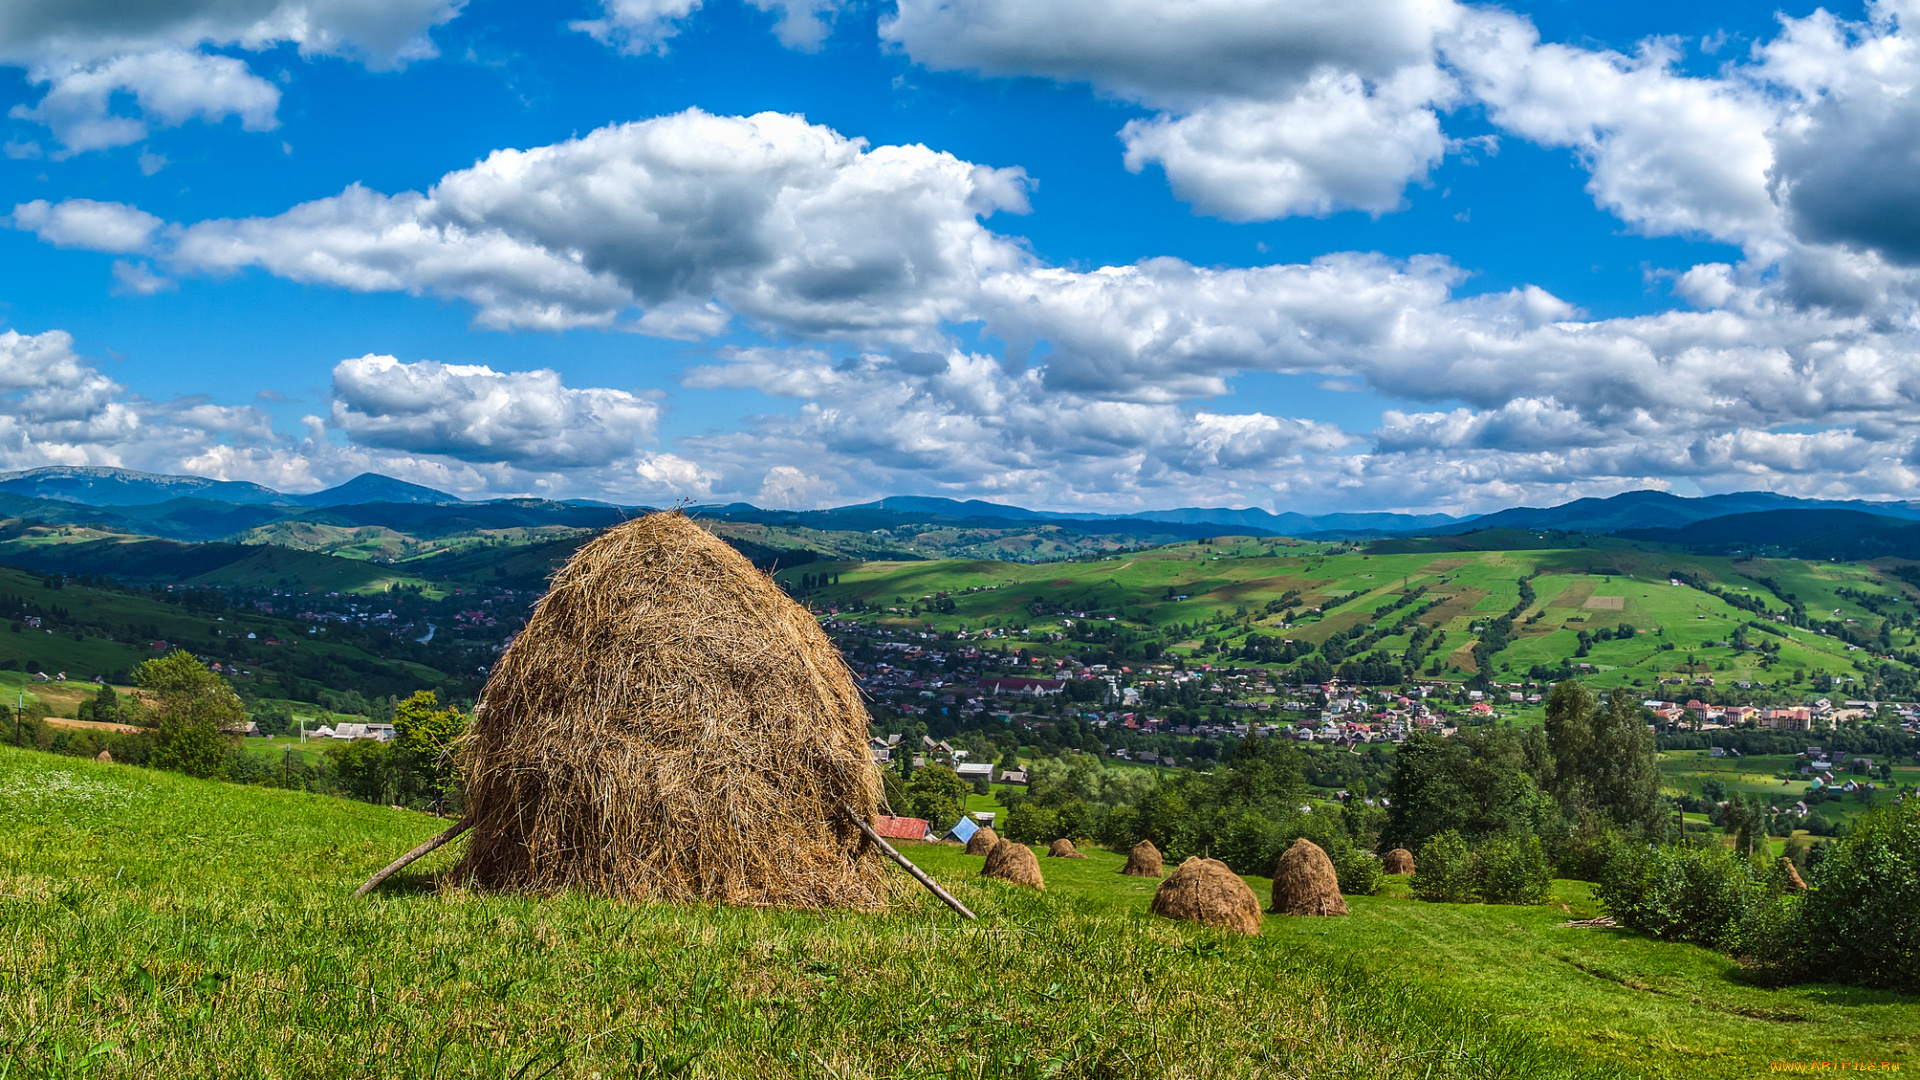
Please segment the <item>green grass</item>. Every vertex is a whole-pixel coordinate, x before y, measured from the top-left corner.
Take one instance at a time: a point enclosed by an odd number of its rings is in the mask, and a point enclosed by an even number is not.
[[[1380,971],[1416,971],[1424,985],[1442,986],[1525,1026],[1552,1046],[1661,1078],[1751,1077],[1766,1074],[1771,1060],[1915,1061],[1920,1045],[1920,997],[1834,985],[1767,989],[1747,984],[1734,960],[1704,949],[1652,940],[1627,930],[1561,928],[1565,920],[1593,915],[1597,909],[1584,882],[1556,882],[1556,904],[1540,907],[1427,904],[1408,899],[1400,882],[1382,897],[1350,897],[1351,918],[1268,920],[1268,932],[1289,943],[1310,944]]]
[[[1920,1025],[1920,999],[1838,987],[1754,988],[1724,956],[1620,932],[1561,928],[1595,908],[1583,883],[1556,882],[1556,905],[1532,908],[1420,904],[1395,880],[1380,897],[1352,897],[1349,919],[1270,919],[1252,940],[1146,915],[1155,882],[1118,876],[1119,855],[1093,849],[1086,860],[1043,860],[1044,894],[978,879],[978,862],[951,845],[907,845],[907,852],[983,916],[964,924],[906,881],[895,911],[876,915],[622,904],[576,895],[541,900],[431,889],[446,852],[404,872],[373,900],[353,900],[352,888],[389,858],[444,826],[423,815],[297,793],[250,789],[0,747],[0,1076],[383,1076],[1364,1077],[1753,1076],[1774,1059],[1909,1060]],[[1247,878],[1263,901],[1270,883]]]
[[[1598,687],[1631,686],[1658,693],[1663,679],[1711,674],[1720,682],[1758,682],[1781,687],[1791,675],[1855,677],[1866,655],[1811,631],[1790,630],[1785,638],[1749,632],[1752,645],[1768,640],[1781,646],[1778,661],[1763,667],[1763,653],[1724,646],[1739,625],[1760,618],[1702,590],[1670,583],[1675,572],[1712,582],[1782,613],[1786,605],[1757,582],[1769,576],[1809,602],[1810,614],[1827,619],[1833,607],[1871,627],[1881,620],[1833,590],[1845,587],[1879,595],[1907,595],[1906,588],[1874,564],[1816,564],[1790,560],[1733,561],[1611,547],[1493,551],[1437,551],[1327,554],[1317,547],[1282,547],[1223,537],[1211,545],[1183,543],[1091,561],[1033,565],[974,560],[814,563],[779,572],[780,578],[798,586],[803,576],[837,575],[838,584],[816,587],[804,595],[817,609],[862,604],[882,609],[859,617],[902,628],[993,632],[1001,643],[1052,656],[1085,650],[1081,643],[1040,641],[1040,636],[1061,630],[1059,609],[1083,612],[1113,627],[1150,635],[1188,651],[1207,635],[1235,644],[1254,633],[1319,642],[1348,627],[1366,623],[1407,589],[1424,587],[1440,605],[1420,620],[1446,632],[1447,677],[1460,678],[1472,670],[1473,627],[1517,605],[1520,577],[1531,574],[1536,601],[1520,614],[1511,645],[1495,658],[1494,679],[1519,680],[1533,667],[1577,660],[1594,665],[1589,680]],[[1631,639],[1597,642],[1588,657],[1575,657],[1578,633],[1624,624],[1642,631]],[[1264,608],[1294,592],[1300,621],[1286,630]],[[1167,634],[1173,624],[1202,626],[1192,636]],[[931,609],[943,592],[954,610],[944,614]],[[1375,647],[1404,651],[1404,639],[1390,639]],[[1688,687],[1668,685],[1664,694],[1686,698]],[[1309,609],[1339,600],[1322,618]],[[1895,644],[1906,649],[1911,635],[1901,631]],[[1048,613],[1033,614],[1036,600]]]
[[[1753,794],[1772,806],[1789,806],[1806,798],[1810,786],[1807,778],[1800,777],[1796,771],[1801,763],[1794,755],[1757,755],[1739,758],[1712,758],[1704,750],[1663,752],[1659,763],[1667,789],[1676,794],[1700,794],[1703,782],[1711,778],[1721,781],[1729,795]],[[1834,770],[1835,782],[1843,785],[1848,779],[1870,781],[1878,786],[1872,805],[1849,795],[1839,801],[1820,801],[1811,808],[1830,820],[1848,821],[1865,813],[1874,805],[1884,804],[1893,797],[1890,786],[1876,772],[1860,777],[1841,768]],[[1905,763],[1892,769],[1892,784],[1910,786],[1920,783],[1920,769]],[[1783,781],[1777,774],[1783,771],[1794,771],[1793,779]]]
[[[447,857],[403,874],[374,900],[353,900],[352,888],[387,859],[443,826],[424,816],[310,795],[243,788],[8,749],[0,754],[0,1072],[8,1076],[531,1077],[651,1076],[1120,1077],[1538,1077],[1615,1075],[1541,1045],[1464,997],[1366,973],[1274,932],[1249,940],[1145,915],[1149,883],[1118,877],[1112,855],[1046,867],[1053,883],[1044,894],[975,878],[977,863],[949,846],[910,849],[983,917],[965,924],[908,883],[894,912],[882,915],[626,905],[575,895],[542,900],[428,890],[428,877]]]

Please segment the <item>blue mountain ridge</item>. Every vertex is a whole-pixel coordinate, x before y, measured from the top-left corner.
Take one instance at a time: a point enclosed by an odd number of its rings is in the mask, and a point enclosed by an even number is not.
[[[868,530],[920,520],[976,521],[1003,529],[1023,523],[1044,523],[1102,533],[1149,534],[1157,523],[1175,535],[1200,535],[1212,528],[1254,534],[1336,539],[1455,534],[1495,529],[1612,533],[1630,530],[1678,530],[1706,520],[1779,511],[1848,511],[1904,521],[1920,521],[1920,502],[1804,499],[1764,491],[1692,497],[1641,489],[1606,498],[1586,498],[1551,507],[1515,507],[1480,516],[1362,512],[1318,514],[1274,513],[1258,508],[1188,507],[1120,514],[1088,511],[1041,511],[1003,503],[928,496],[894,496],[866,503],[807,511],[772,510],[745,503],[686,507],[691,514],[799,523],[812,527]],[[118,526],[195,539],[219,536],[282,517],[337,510],[356,522],[376,523],[388,517],[413,521],[444,518],[450,524],[472,514],[543,520],[556,515],[581,524],[615,510],[613,520],[645,509],[586,500],[551,501],[522,498],[473,501],[375,473],[365,473],[335,487],[308,494],[287,494],[257,484],[93,466],[53,466],[0,474],[0,513],[60,521],[84,521],[89,508],[98,508]]]
[[[100,507],[152,506],[183,498],[238,505],[327,507],[373,503],[449,504],[464,501],[454,495],[373,473],[364,473],[336,487],[304,495],[287,494],[251,482],[214,480],[200,477],[159,474],[102,466],[54,466],[0,474],[0,492],[53,501]]]

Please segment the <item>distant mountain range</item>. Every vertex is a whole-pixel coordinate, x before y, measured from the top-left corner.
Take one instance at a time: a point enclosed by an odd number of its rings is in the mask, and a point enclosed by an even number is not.
[[[830,531],[871,533],[907,525],[937,525],[1009,532],[1037,530],[1123,538],[1129,543],[1157,543],[1223,533],[1325,539],[1456,536],[1490,529],[1618,534],[1629,539],[1698,547],[1810,545],[1824,551],[1920,550],[1920,543],[1899,530],[1920,521],[1920,503],[1810,500],[1757,491],[1690,498],[1645,489],[1603,499],[1587,498],[1552,507],[1516,507],[1484,515],[1349,513],[1313,515],[1257,509],[1190,507],[1122,514],[1033,510],[1009,504],[922,496],[897,496],[855,505],[808,511],[771,510],[743,503],[689,507],[697,515],[739,522]],[[146,473],[116,468],[56,466],[0,475],[0,516],[58,525],[87,525],[184,541],[224,539],[287,521],[348,528],[382,526],[424,536],[469,530],[545,526],[602,528],[647,509],[576,500],[500,499],[472,502],[437,490],[368,472],[334,488],[308,494],[286,494],[257,484]]]
[[[450,504],[462,501],[456,496],[374,473],[364,473],[336,487],[305,495],[289,495],[254,483],[148,473],[117,468],[89,466],[57,466],[0,474],[0,492],[32,498],[100,507],[152,506],[184,498],[241,505],[326,507],[372,503]]]
[[[966,519],[1073,521],[1140,521],[1172,524],[1213,526],[1250,530],[1256,535],[1303,536],[1322,533],[1398,533],[1461,525],[1476,519],[1442,514],[1342,513],[1313,516],[1290,512],[1276,514],[1257,508],[1236,509],[1191,507],[1120,515],[1091,512],[1048,512],[976,500],[958,501],[939,497],[899,496],[831,511],[878,510]]]
[[[1442,535],[1487,529],[1522,529],[1610,533],[1624,530],[1678,529],[1696,522],[1731,516],[1790,510],[1841,510],[1888,518],[1920,521],[1920,506],[1910,502],[1884,502],[1812,500],[1761,492],[1745,492],[1689,498],[1643,489],[1604,499],[1587,498],[1548,508],[1521,507],[1504,510],[1450,526],[1424,527],[1429,534]]]

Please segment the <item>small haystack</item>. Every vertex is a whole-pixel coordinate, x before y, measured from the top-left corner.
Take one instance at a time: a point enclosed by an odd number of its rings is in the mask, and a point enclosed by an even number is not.
[[[1120,873],[1124,875],[1160,878],[1164,874],[1161,854],[1150,841],[1144,840],[1133,847],[1126,863]]]
[[[1054,858],[1085,859],[1085,855],[1077,851],[1071,840],[1066,837],[1054,840],[1049,847],[1048,856]]]
[[[991,827],[982,827],[974,832],[967,842],[965,849],[966,854],[972,856],[987,856],[999,842],[1000,838]]]
[[[1779,857],[1777,865],[1779,869],[1775,879],[1780,882],[1782,887],[1791,891],[1804,891],[1807,887],[1793,862],[1785,857]]]
[[[1348,908],[1339,890],[1336,873],[1326,851],[1302,836],[1279,859],[1274,872],[1270,913],[1310,916],[1343,916],[1348,914]]]
[[[1391,875],[1413,875],[1416,871],[1415,861],[1411,852],[1403,848],[1395,848],[1388,852],[1383,859],[1385,873]]]
[[[731,547],[678,512],[655,513],[606,531],[576,552],[492,672],[463,750],[471,842],[451,878],[480,888],[550,894],[573,888],[629,900],[711,900],[744,905],[880,909],[891,891],[879,850],[850,819],[875,820],[881,787],[868,747],[868,717],[847,667],[813,617]]]
[[[996,878],[1038,889],[1045,888],[1038,861],[1032,850],[1025,845],[1006,840],[998,840],[987,855],[981,876]]]
[[[96,762],[109,764],[113,763],[114,759],[108,750],[104,749],[96,756]]]
[[[1223,862],[1199,856],[1189,858],[1161,883],[1150,905],[1151,912],[1162,917],[1200,922],[1205,925],[1251,935],[1259,933],[1262,917],[1257,898],[1251,888]]]

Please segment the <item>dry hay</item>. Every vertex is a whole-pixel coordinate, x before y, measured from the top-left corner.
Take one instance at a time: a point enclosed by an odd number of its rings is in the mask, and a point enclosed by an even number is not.
[[[1411,852],[1403,848],[1395,848],[1387,853],[1383,861],[1385,873],[1391,875],[1413,875],[1416,871],[1415,860]]]
[[[1792,891],[1804,891],[1807,887],[1797,868],[1791,860],[1785,857],[1780,857],[1777,863],[1779,870],[1777,877],[1783,888]]]
[[[1127,862],[1120,872],[1122,875],[1161,878],[1164,872],[1161,854],[1150,841],[1144,840],[1134,846],[1130,852]]]
[[[1071,840],[1066,837],[1054,840],[1049,847],[1048,856],[1055,858],[1084,859],[1085,855],[1077,851]]]
[[[996,878],[1038,889],[1045,888],[1038,861],[1032,850],[1025,845],[1002,839],[996,842],[987,857],[980,876]]]
[[[108,750],[104,749],[96,756],[96,761],[102,763],[113,763],[114,759]]]
[[[574,888],[628,900],[714,900],[732,904],[879,909],[891,889],[878,853],[847,815],[874,820],[881,786],[867,746],[868,717],[846,665],[812,617],[736,551],[677,512],[652,514],[608,530],[575,553],[492,672],[463,748],[471,841],[452,878],[480,888],[548,894]]]
[[[981,827],[975,831],[966,843],[965,854],[972,856],[984,856],[990,853],[1000,839],[997,833],[990,827]]]
[[[1310,916],[1343,916],[1348,914],[1348,908],[1338,888],[1337,876],[1329,858],[1323,849],[1302,836],[1278,860],[1273,876],[1271,913]]]
[[[1250,887],[1223,862],[1199,856],[1189,858],[1160,884],[1151,902],[1150,912],[1167,918],[1186,920],[1251,935],[1259,933],[1262,917],[1257,898]]]

